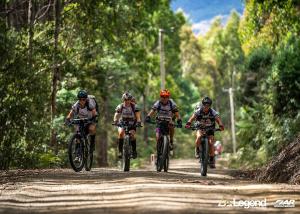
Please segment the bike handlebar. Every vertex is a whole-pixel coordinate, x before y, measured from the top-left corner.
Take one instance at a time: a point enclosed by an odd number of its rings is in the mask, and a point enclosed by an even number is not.
[[[70,124],[72,125],[73,124],[88,123],[91,123],[92,121],[92,119],[88,118],[78,118],[70,120]]]
[[[188,129],[193,130],[197,130],[212,131],[221,131],[221,129],[219,128],[208,128],[197,126],[192,126],[189,128],[185,128]]]
[[[145,122],[151,124],[155,124],[155,125],[159,123],[168,122],[170,121],[165,120],[159,121],[158,119],[157,121],[153,122],[155,121],[151,121]],[[178,128],[182,128],[183,127],[177,124],[174,124],[170,123],[171,126]]]
[[[118,124],[112,123],[112,125],[123,128],[127,126],[134,127],[144,127],[141,125],[135,125],[137,124],[132,125],[124,123],[120,122],[122,123],[116,123]]]

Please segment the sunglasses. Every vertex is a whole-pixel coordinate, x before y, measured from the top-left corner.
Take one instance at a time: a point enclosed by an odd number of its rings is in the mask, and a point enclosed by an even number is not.
[[[131,101],[131,99],[124,99],[124,101]]]
[[[160,96],[163,98],[169,98],[169,96]]]
[[[86,101],[86,98],[81,98],[78,100],[82,101]]]

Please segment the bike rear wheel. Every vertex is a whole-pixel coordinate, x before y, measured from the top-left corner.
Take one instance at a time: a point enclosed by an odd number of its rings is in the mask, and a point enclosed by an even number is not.
[[[90,171],[92,167],[93,161],[93,151],[92,151],[90,146],[90,142],[87,140],[86,144],[85,153],[85,169],[86,171]]]
[[[84,155],[84,144],[82,140],[78,138],[78,137],[75,133],[71,138],[69,142],[68,149],[68,153],[70,164],[74,171],[77,172],[81,171],[85,164]]]
[[[123,148],[122,165],[123,172],[124,171],[129,171],[130,169],[130,155],[131,157],[130,141],[129,136],[125,136]]]
[[[209,153],[208,140],[209,139],[206,138],[202,139],[201,144],[202,145],[200,156],[201,163],[200,172],[202,176],[206,176],[207,174],[208,157]]]

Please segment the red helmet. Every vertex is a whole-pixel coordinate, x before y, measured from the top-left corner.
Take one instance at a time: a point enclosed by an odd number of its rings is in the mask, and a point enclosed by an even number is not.
[[[161,90],[160,93],[160,97],[170,97],[170,93],[169,90],[165,89],[163,90]]]

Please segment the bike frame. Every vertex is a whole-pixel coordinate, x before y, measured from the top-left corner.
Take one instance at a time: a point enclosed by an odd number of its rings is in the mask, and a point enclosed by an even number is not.
[[[207,132],[210,131],[222,131],[219,129],[202,127],[198,125],[196,125],[189,128],[192,130],[196,130],[196,131],[200,130],[204,132],[201,134],[200,143],[200,145],[196,147],[199,147],[200,152],[200,158],[199,162],[201,163],[200,172],[202,176],[206,176],[207,174],[207,169],[209,153],[209,149],[210,149],[209,145]],[[201,144],[201,151],[199,146],[200,146]]]

